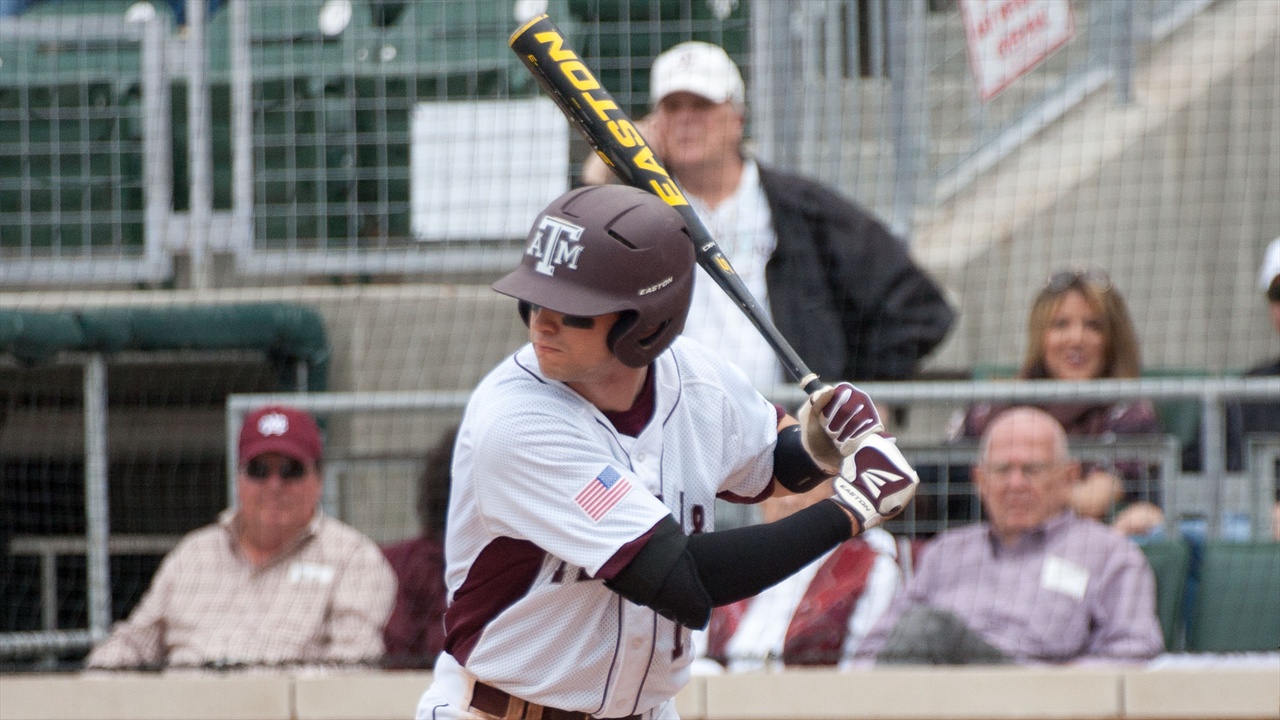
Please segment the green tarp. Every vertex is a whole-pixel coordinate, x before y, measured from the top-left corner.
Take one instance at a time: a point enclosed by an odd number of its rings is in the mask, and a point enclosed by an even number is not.
[[[49,361],[60,351],[98,352],[200,350],[257,350],[284,364],[300,360],[306,363],[308,391],[326,390],[330,348],[322,318],[315,310],[302,306],[278,303],[238,305],[153,308],[92,308],[52,312],[43,312],[0,309],[0,351],[31,365]]]

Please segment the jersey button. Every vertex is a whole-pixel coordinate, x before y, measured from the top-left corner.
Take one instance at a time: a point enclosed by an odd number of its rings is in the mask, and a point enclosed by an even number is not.
[[[646,457],[645,453],[639,453],[636,457],[637,461],[639,462],[643,462],[645,461]]]
[[[645,641],[641,638],[635,638],[631,640],[631,645],[633,649],[638,649],[642,647]]]

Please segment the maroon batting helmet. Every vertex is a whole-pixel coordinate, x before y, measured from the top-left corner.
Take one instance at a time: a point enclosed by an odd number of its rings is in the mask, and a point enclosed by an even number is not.
[[[666,349],[682,331],[690,305],[693,281],[694,251],[684,222],[679,213],[656,196],[633,187],[599,184],[570,191],[546,206],[532,226],[521,265],[491,286],[498,292],[519,299],[521,316],[528,324],[530,304],[568,315],[595,316],[618,312],[622,315],[608,335],[609,348],[618,360],[631,367],[644,367]]]

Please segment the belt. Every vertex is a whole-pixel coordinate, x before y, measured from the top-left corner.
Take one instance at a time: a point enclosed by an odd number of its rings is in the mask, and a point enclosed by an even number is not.
[[[502,720],[593,720],[593,716],[583,712],[564,710],[530,703],[492,686],[477,680],[474,685],[470,708]],[[635,714],[611,720],[640,720],[641,714]]]

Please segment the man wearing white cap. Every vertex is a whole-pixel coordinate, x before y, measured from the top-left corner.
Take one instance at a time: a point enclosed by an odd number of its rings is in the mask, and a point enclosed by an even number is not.
[[[657,57],[651,69],[651,112],[641,128],[750,291],[771,313],[775,324],[813,371],[826,379],[863,380],[903,379],[914,374],[921,359],[941,342],[956,317],[937,286],[910,258],[904,245],[864,209],[813,180],[783,173],[760,164],[742,151],[745,121],[745,86],[737,65],[721,47],[697,41],[678,44]],[[787,381],[773,351],[735,305],[700,271],[685,333],[734,360],[761,391]],[[584,180],[606,180],[602,162],[593,179],[590,168],[584,168]]]
[[[1228,470],[1239,470],[1243,468],[1245,439],[1248,434],[1263,433],[1280,433],[1280,403],[1273,398],[1262,401],[1236,404],[1228,407],[1227,420],[1228,442]],[[1264,253],[1259,279],[1259,288],[1268,302],[1271,322],[1280,338],[1280,237],[1271,241]],[[1253,368],[1245,374],[1250,377],[1280,376],[1280,355]],[[1272,534],[1276,540],[1280,540],[1280,497],[1276,497],[1276,503],[1273,507]]]

